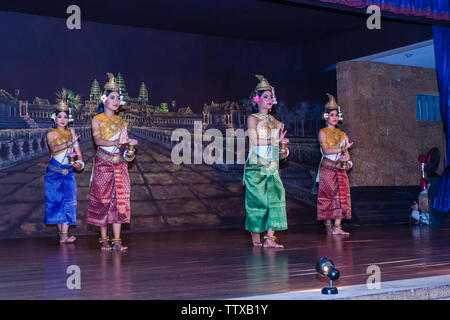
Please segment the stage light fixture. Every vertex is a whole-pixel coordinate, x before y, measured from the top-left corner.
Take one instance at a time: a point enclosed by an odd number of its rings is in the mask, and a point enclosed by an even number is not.
[[[333,294],[337,294],[338,292],[337,288],[333,286],[332,281],[334,281],[339,279],[340,274],[339,270],[336,269],[334,264],[332,260],[327,257],[323,257],[318,260],[318,261],[316,265],[316,271],[320,274],[326,276],[330,279],[330,286],[328,287],[324,287],[321,292],[322,294],[326,294],[328,295]]]

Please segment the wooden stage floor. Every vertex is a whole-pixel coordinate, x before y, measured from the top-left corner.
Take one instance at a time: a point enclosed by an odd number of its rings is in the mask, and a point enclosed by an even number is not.
[[[387,281],[450,274],[450,229],[446,227],[442,229],[405,225],[394,225],[370,227],[346,227],[352,232],[349,238],[324,235],[319,225],[302,225],[278,234],[280,241],[287,247],[283,250],[255,248],[251,247],[249,234],[242,230],[231,229],[154,233],[136,233],[123,235],[124,243],[130,247],[128,253],[100,252],[96,235],[79,237],[76,244],[59,246],[54,238],[0,239],[0,299],[224,299],[320,288],[328,283],[316,275],[315,264],[319,257],[327,256],[333,259],[342,276],[336,286],[365,284],[369,275],[366,271],[369,265],[378,265],[381,270],[381,281]],[[69,265],[79,266],[81,273],[81,289],[68,290],[66,282],[70,274],[66,273]]]

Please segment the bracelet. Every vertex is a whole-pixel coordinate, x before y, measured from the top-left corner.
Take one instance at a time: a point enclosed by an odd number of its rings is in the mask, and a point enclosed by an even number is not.
[[[79,169],[80,171],[84,169],[85,167],[85,163],[81,160],[76,160],[76,163],[79,163],[82,167]]]
[[[341,147],[342,153],[345,153],[346,149],[345,146],[343,146]]]

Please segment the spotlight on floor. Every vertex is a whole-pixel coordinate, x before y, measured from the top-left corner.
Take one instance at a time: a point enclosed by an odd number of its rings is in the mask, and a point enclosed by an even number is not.
[[[335,266],[333,262],[330,258],[325,257],[321,257],[318,261],[316,265],[316,271],[322,275],[327,276],[330,280],[330,286],[328,287],[324,287],[321,292],[323,294],[331,295],[332,294],[337,294],[338,292],[337,288],[332,286],[332,281],[338,280],[340,275],[339,271],[335,268]]]

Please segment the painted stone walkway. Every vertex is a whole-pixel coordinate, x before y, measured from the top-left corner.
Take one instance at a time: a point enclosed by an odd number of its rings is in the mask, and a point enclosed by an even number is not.
[[[242,171],[225,172],[208,165],[174,165],[170,158],[170,151],[152,143],[141,140],[136,160],[130,166],[130,176],[132,183],[131,200],[131,223],[124,227],[125,232],[130,231],[136,232],[178,230],[206,228],[243,227],[245,217],[244,204],[244,192],[241,180]],[[55,236],[56,228],[44,224],[44,174],[50,156],[44,156],[37,159],[0,171],[0,238],[32,236]],[[77,226],[72,232],[76,234],[89,234],[98,230],[85,224],[89,193],[89,183],[94,153],[94,146],[89,142],[81,145],[86,167],[84,171],[76,176],[78,188]],[[289,223],[293,224],[313,221],[315,209],[299,201],[288,197],[287,202]]]

